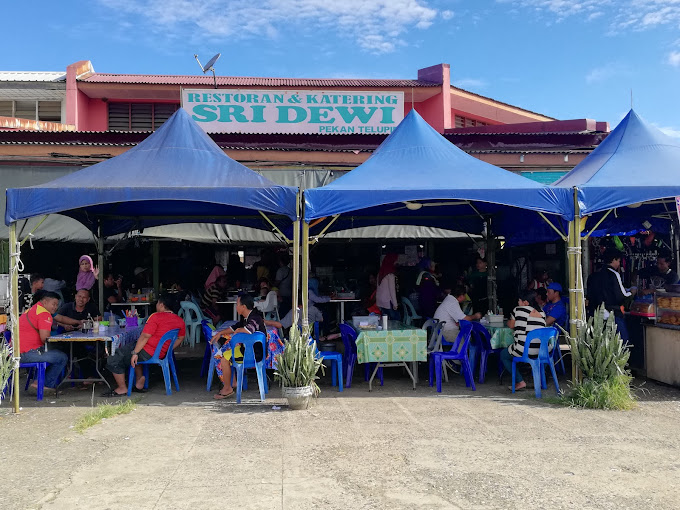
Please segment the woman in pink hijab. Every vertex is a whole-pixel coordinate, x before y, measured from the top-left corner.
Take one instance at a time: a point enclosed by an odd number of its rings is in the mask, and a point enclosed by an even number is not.
[[[95,283],[99,273],[99,269],[94,267],[91,257],[87,255],[82,255],[79,260],[79,271],[76,284],[76,291],[83,289],[91,290]]]
[[[204,285],[206,290],[211,285],[216,282],[217,279],[221,276],[226,275],[226,273],[221,265],[217,264],[215,266],[209,275]]]

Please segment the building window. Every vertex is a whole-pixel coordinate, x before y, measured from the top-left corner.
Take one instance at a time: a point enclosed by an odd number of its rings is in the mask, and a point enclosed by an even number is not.
[[[135,131],[152,131],[159,128],[178,108],[179,104],[155,103],[124,103],[112,102],[108,104],[108,130]]]
[[[15,101],[7,100],[5,101],[0,101],[0,116],[12,117],[24,119],[51,122],[62,122],[61,109],[61,101],[18,100]]]
[[[486,126],[487,123],[473,119],[457,115],[455,115],[455,128],[462,128],[482,126]]]

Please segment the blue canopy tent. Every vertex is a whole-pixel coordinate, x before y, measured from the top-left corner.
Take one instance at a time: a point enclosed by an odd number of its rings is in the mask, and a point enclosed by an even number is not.
[[[6,225],[30,217],[57,213],[77,219],[95,234],[101,226],[101,234],[106,236],[157,225],[202,221],[214,223],[227,223],[261,228],[268,224],[256,211],[287,217],[285,224],[296,218],[296,200],[297,188],[277,185],[227,156],[184,110],[180,109],[161,127],[138,145],[116,157],[41,185],[7,190]]]
[[[493,220],[493,234],[505,234],[498,226],[509,225],[501,218],[512,217],[525,209],[540,214],[547,220],[548,215],[569,220],[574,216],[569,190],[548,187],[472,157],[452,144],[431,127],[414,109],[406,117],[366,162],[328,185],[304,191],[303,249],[308,250],[307,238],[309,225],[320,228],[322,232],[378,224],[408,224],[441,227],[472,233],[482,233],[485,222],[489,228]],[[302,280],[306,278],[305,254],[303,254]],[[305,293],[306,285],[303,281],[301,290]]]
[[[232,224],[276,231],[283,236],[282,229],[299,219],[298,188],[278,185],[228,157],[185,111],[180,109],[156,131],[137,146],[116,157],[46,183],[30,187],[7,190],[5,221],[10,227],[10,248],[14,311],[12,319],[13,337],[18,340],[17,270],[20,263],[20,246],[16,239],[16,221],[32,217],[57,213],[77,219],[98,237],[99,266],[103,264],[103,237],[166,224],[199,222]],[[100,278],[100,301],[103,301],[103,287]]]
[[[668,230],[672,222],[677,221],[673,196],[680,196],[680,142],[668,136],[646,123],[631,109],[627,115],[600,145],[569,173],[553,185],[570,190],[573,195],[574,215],[582,220],[573,222],[569,234],[569,252],[573,257],[570,267],[570,285],[572,309],[572,316],[581,319],[584,307],[580,241],[584,230],[586,238],[592,235],[631,234],[650,228]]]
[[[676,218],[674,196],[680,196],[680,141],[670,137],[644,121],[631,109],[626,116],[601,144],[586,158],[552,186],[576,190],[578,216],[586,219],[582,224],[587,236],[630,235],[643,230],[648,230],[647,222],[652,225],[651,230],[669,232],[672,221]],[[532,228],[525,232],[518,232],[509,237],[510,243],[536,242],[555,239],[555,232],[533,220]],[[559,229],[563,230],[566,225],[562,224]]]
[[[644,121],[631,109],[626,116],[611,133],[593,152],[571,171],[553,185],[557,187],[578,189],[578,214],[582,216],[640,203],[680,196],[680,143]]]

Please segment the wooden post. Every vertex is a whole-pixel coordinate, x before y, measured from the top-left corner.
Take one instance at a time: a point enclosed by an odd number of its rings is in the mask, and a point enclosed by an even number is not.
[[[301,282],[302,310],[302,325],[303,329],[309,326],[308,315],[308,291],[309,269],[309,224],[302,218],[302,261],[301,276],[302,284]]]
[[[10,278],[11,308],[10,312],[13,353],[13,357],[16,359],[20,357],[20,345],[19,326],[18,322],[20,313],[19,308],[18,283],[18,271],[19,273],[18,261],[20,257],[20,247],[16,235],[16,222],[12,222],[9,227],[9,264]],[[20,394],[18,362],[13,369],[13,412],[18,414],[20,406],[19,396]]]
[[[292,328],[297,328],[299,314],[298,313],[300,278],[300,205],[302,192],[300,190],[296,197],[296,219],[294,223],[293,242],[293,258],[292,269],[293,273],[292,282],[292,293],[291,297],[292,301]]]
[[[570,307],[570,336],[577,339],[578,330],[584,318],[582,315],[584,301],[583,288],[583,281],[579,276],[581,268],[581,225],[578,198],[578,189],[574,187],[574,218],[569,225],[569,233],[567,254],[568,256],[568,267]],[[574,353],[572,353],[572,381],[578,382],[579,376],[574,358],[573,360]]]

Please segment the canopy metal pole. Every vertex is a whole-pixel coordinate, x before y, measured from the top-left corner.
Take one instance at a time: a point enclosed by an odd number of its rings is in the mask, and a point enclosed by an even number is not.
[[[27,241],[31,238],[32,234],[41,226],[43,222],[47,219],[48,215],[46,215],[42,217],[42,218],[39,222],[25,237],[21,242],[21,247]]]
[[[557,227],[556,228],[553,224],[543,213],[539,212],[538,213],[547,224],[560,236],[563,241],[567,241],[568,234],[566,237]]]
[[[293,242],[293,263],[292,272],[293,270],[292,287],[292,327],[295,331],[297,327],[298,321],[299,285],[300,279],[300,209],[301,193],[300,190],[296,196],[296,219],[294,223]]]
[[[567,255],[568,254],[570,313],[570,337],[577,338],[579,329],[583,323],[583,280],[579,275],[581,274],[581,225],[578,200],[578,188],[573,188],[574,208],[574,218],[570,223]],[[576,382],[579,378],[576,364],[572,358],[572,381]]]
[[[102,234],[101,220],[98,220],[97,239],[98,268],[100,272],[98,278],[98,299],[99,309],[103,318],[104,308],[104,280],[106,272],[104,266],[104,240]]]
[[[680,256],[678,256],[678,251],[680,251],[680,231],[677,219],[673,219],[673,222],[671,223],[673,235],[673,260],[675,260],[675,272],[680,271]]]
[[[154,240],[152,243],[152,266],[153,264],[152,272],[154,293],[157,297],[159,293],[160,280],[159,277],[159,268],[160,248],[160,244],[158,240]]]
[[[11,300],[10,307],[10,313],[13,353],[14,362],[13,371],[13,409],[14,413],[18,413],[20,408],[19,395],[20,397],[19,372],[20,346],[19,327],[18,321],[19,317],[18,281],[20,254],[20,246],[17,242],[16,229],[16,222],[12,222],[9,227],[9,260],[10,282],[10,296]]]
[[[492,221],[490,217],[486,217],[486,234],[487,248],[486,256],[487,262],[487,281],[488,311],[495,313],[497,312],[497,297],[496,274],[496,263],[495,250],[496,248],[495,237],[492,230]]]
[[[607,217],[614,209],[609,209],[595,225],[591,228],[586,236],[584,236],[587,240],[592,234]]]
[[[590,247],[589,249],[590,242],[588,237],[582,238],[581,243],[582,250],[581,255],[581,274],[583,278],[583,282],[584,297],[585,295],[585,281],[587,281],[587,278],[590,273]]]
[[[290,243],[290,241],[280,229],[261,211],[258,211],[261,216],[267,221],[274,230],[276,232],[282,237],[285,242]]]

